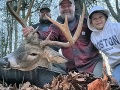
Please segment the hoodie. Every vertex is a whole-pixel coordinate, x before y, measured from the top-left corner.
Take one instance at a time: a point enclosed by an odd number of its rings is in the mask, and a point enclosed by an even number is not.
[[[102,10],[105,14],[109,16],[109,11],[103,8],[98,6],[95,6],[90,10],[89,15],[87,22],[88,26],[91,31],[94,31],[91,34],[91,40],[94,45],[97,49],[101,51],[108,57],[109,63],[112,69],[119,64],[120,64],[120,23],[112,23],[109,18],[110,17],[108,17],[103,29],[104,30],[98,30],[91,25],[90,22],[90,15],[94,13],[93,12],[97,11],[101,11]]]

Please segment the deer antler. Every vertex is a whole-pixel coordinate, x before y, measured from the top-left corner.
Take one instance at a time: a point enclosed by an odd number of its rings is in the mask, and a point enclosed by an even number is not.
[[[70,47],[71,46],[75,43],[79,36],[82,28],[84,18],[85,12],[85,6],[83,3],[83,9],[81,18],[79,19],[79,23],[76,31],[73,37],[72,36],[68,27],[68,24],[67,17],[65,17],[65,21],[64,24],[61,24],[53,20],[46,15],[46,16],[48,19],[50,21],[57,26],[58,26],[65,36],[67,38],[68,42],[64,43],[65,42],[52,41],[48,40],[50,41],[46,40],[42,41],[41,44],[42,46],[47,45],[55,45],[63,47]]]
[[[6,4],[8,8],[8,9],[11,14],[23,27],[27,27],[27,24],[26,23],[31,11],[32,5],[33,7],[34,0],[32,0],[31,4],[30,4],[26,17],[25,15],[25,19],[20,18],[18,14],[19,14],[21,6],[21,0],[19,0],[18,5],[17,11],[15,12],[12,8],[12,1],[14,0],[7,0]]]

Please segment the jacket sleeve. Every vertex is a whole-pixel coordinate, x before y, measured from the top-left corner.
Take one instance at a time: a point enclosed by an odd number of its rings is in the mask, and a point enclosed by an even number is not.
[[[49,30],[44,32],[43,30],[42,32],[38,31],[37,33],[39,34],[39,38],[43,39],[43,40],[47,38],[47,37],[50,33],[51,31],[50,40],[55,41],[57,41],[59,37],[60,31],[58,27],[53,24],[51,25],[50,26],[48,29]]]

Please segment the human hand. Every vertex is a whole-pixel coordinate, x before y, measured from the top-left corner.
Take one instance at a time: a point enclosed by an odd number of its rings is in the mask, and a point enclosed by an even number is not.
[[[26,27],[22,29],[23,33],[23,36],[26,37],[30,34],[29,33],[33,31],[35,29],[31,26],[27,27]]]

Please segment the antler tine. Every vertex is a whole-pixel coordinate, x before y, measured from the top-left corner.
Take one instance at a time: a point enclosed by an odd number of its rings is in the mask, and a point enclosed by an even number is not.
[[[68,27],[67,15],[66,17],[65,15],[65,20],[64,24],[61,24],[53,20],[46,15],[46,16],[48,19],[50,21],[57,26],[58,26],[65,36],[70,44],[72,45],[73,43],[72,36]]]
[[[26,17],[25,15],[25,19],[20,18],[18,14],[19,14],[20,10],[21,2],[21,0],[19,0],[18,5],[17,11],[15,12],[12,8],[12,1],[14,0],[7,0],[6,4],[8,8],[8,9],[11,14],[23,27],[27,27],[27,24],[26,23],[31,12],[31,9],[33,5],[34,1],[35,0],[32,0],[31,4],[30,4]]]
[[[50,34],[51,36],[52,31],[51,31],[45,40],[49,40]]]
[[[83,6],[82,15],[80,19],[79,18],[79,23],[76,31],[73,37],[73,42],[75,42],[79,36],[81,32],[84,19],[85,11],[85,6],[83,2]]]
[[[31,0],[33,1],[31,2],[26,16],[25,19],[26,23],[27,22],[29,15],[30,17],[31,9],[35,0]]]
[[[15,19],[24,27],[28,26],[27,25],[23,19],[19,17],[17,13],[12,9],[12,0],[8,0],[6,3],[7,6],[9,11],[10,12],[12,16],[14,16]]]
[[[18,6],[16,13],[19,15],[21,7],[21,0],[19,0],[18,3],[17,7]]]
[[[33,36],[38,30],[39,26],[37,26],[37,28],[32,32]]]

